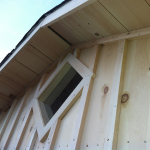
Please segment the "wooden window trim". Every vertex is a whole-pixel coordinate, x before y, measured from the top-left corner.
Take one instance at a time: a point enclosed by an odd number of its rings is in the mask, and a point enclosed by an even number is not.
[[[66,113],[71,107],[79,97],[79,96],[84,97],[87,95],[83,92],[85,87],[89,84],[92,78],[96,76],[94,74],[76,58],[71,54],[68,54],[66,57],[56,69],[53,73],[48,79],[42,87],[36,94],[34,97],[33,106],[32,104],[34,116],[37,127],[38,137],[40,141],[40,142],[44,142],[49,132],[53,125],[56,121],[61,120]],[[58,73],[59,73],[66,63],[68,63],[81,75],[83,79],[82,80],[72,93],[70,95],[64,103],[59,109],[56,113],[46,125],[44,123],[41,110],[39,105],[39,101],[38,99],[40,96],[45,90],[53,80]],[[83,116],[81,115],[80,115],[81,117]]]

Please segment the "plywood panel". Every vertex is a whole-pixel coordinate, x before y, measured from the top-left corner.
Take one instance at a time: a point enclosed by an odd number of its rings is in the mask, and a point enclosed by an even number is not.
[[[17,56],[16,60],[20,62],[30,69],[37,73],[38,74],[39,74],[53,62],[52,60],[36,49],[30,45],[26,46],[26,48],[22,50],[20,54]]]
[[[19,94],[20,92],[21,91],[22,91],[24,87],[14,82],[8,78],[2,75],[0,75],[0,86],[1,84],[0,88],[0,92],[6,95],[7,96],[9,96],[11,94],[15,95],[15,96]]]
[[[37,74],[36,74],[24,66],[19,63],[15,61],[11,62],[13,63],[10,63],[4,71],[3,74],[7,77],[19,84],[23,86],[26,86],[37,77]]]
[[[123,93],[128,93],[129,95],[129,101],[121,106],[120,124],[119,128],[118,143],[118,150],[129,150],[133,149],[140,150],[148,150],[150,145],[149,146],[150,136],[150,69],[149,71],[150,65],[150,39],[141,39],[143,40],[130,41],[128,45],[127,59],[124,82]]]
[[[104,144],[104,140],[106,132],[106,127],[108,115],[108,111],[110,102],[111,89],[114,72],[114,70],[118,45],[116,42],[116,44],[103,46],[100,51],[100,55],[99,57],[96,75],[96,77],[94,81],[92,92],[90,101],[87,115],[81,142],[80,150],[92,149],[97,150],[103,149]],[[104,87],[108,85],[109,91],[108,89],[108,93],[104,94]]]
[[[146,0],[118,0],[97,0],[118,20],[129,30],[134,30],[142,28],[149,27],[150,25],[150,21],[149,17],[150,11],[150,6],[144,1]]]
[[[71,141],[71,139],[73,132],[76,119],[79,106],[80,100],[80,98],[79,98],[67,113],[62,120],[61,123],[57,138],[54,148],[54,150],[64,149],[64,150],[68,148]]]
[[[52,31],[50,29],[47,28],[39,30],[38,34],[35,35],[34,39],[32,39],[31,44],[33,45],[39,50],[53,60],[54,60],[59,56],[60,56],[62,52],[66,50],[69,46],[69,45],[58,36]]]
[[[105,37],[108,36],[118,34],[123,32],[127,32],[127,31],[112,15],[97,1],[84,8],[78,11],[77,10],[77,15],[78,14],[92,26],[101,34]]]

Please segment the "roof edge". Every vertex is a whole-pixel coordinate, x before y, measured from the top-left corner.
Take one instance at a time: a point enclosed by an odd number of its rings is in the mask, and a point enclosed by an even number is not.
[[[1,61],[0,65],[0,69],[8,59],[9,57],[10,59],[10,57],[16,50],[23,42],[32,32],[46,17],[50,14],[54,12],[69,2],[73,0],[64,0],[64,1],[50,10],[42,15],[35,23],[30,29],[23,37],[20,41],[16,46],[15,49],[14,49],[4,57],[5,58]]]

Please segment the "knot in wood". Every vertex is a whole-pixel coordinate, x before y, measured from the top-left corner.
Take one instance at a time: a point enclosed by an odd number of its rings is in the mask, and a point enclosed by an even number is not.
[[[104,94],[107,94],[108,90],[110,89],[108,88],[110,87],[106,86],[104,88]]]
[[[95,33],[95,36],[99,36],[99,33]]]
[[[11,95],[10,93],[9,98],[13,100],[14,98],[15,100],[16,96],[12,94]]]
[[[126,103],[128,100],[129,99],[129,95],[127,94],[123,94],[121,99],[121,103]]]

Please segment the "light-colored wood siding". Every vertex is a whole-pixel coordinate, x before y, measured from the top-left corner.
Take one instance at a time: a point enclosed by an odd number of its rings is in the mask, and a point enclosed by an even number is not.
[[[93,82],[93,86],[91,90],[89,105],[86,105],[87,112],[80,118],[86,121],[85,122],[81,120],[81,124],[78,124],[77,120],[79,119],[79,110],[85,109],[81,107],[82,94],[81,94],[71,108],[63,114],[63,118],[60,117],[53,125],[47,135],[42,142],[40,142],[37,130],[37,121],[32,107],[34,99],[38,92],[44,85],[55,71],[49,72],[43,76],[42,80],[38,82],[27,90],[27,91],[18,101],[8,123],[0,141],[0,148],[3,150],[40,150],[44,149],[45,150],[51,146],[51,150],[88,150],[98,150],[107,148],[107,150],[127,150],[131,149],[148,150],[150,139],[149,133],[150,129],[149,113],[150,93],[149,95],[150,85],[149,81],[150,71],[150,54],[149,50],[150,46],[150,38],[145,38],[147,39],[134,40],[127,42],[123,40],[110,44],[102,46],[98,45],[95,45],[85,49],[81,49],[79,55],[74,54],[78,59],[82,63],[88,68],[96,74]],[[125,104],[121,103],[121,95],[125,93],[129,94],[129,100]],[[0,117],[0,129],[5,122],[4,121],[9,111],[6,111]],[[108,87],[108,91],[104,94],[105,87]],[[29,115],[28,122],[25,122],[27,115]],[[73,139],[74,136],[82,140]],[[127,55],[124,54],[124,50],[127,50]],[[61,65],[60,61],[57,65]],[[124,78],[120,75],[124,74]],[[118,90],[114,90],[116,86]],[[121,69],[125,67],[124,71]],[[59,69],[59,66],[55,67]],[[77,131],[77,135],[74,133]],[[119,108],[121,108],[119,112]]]

